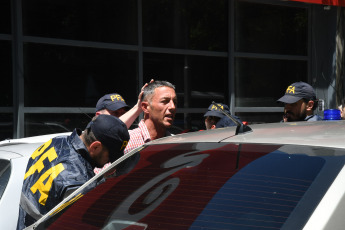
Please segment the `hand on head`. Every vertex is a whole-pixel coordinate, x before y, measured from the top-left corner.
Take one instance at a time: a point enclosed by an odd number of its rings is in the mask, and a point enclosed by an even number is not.
[[[138,101],[137,104],[140,108],[140,104],[142,101],[142,96],[144,92],[144,90],[148,85],[149,84],[155,81],[153,80],[155,79],[151,79],[149,83],[145,83],[145,84],[141,89],[141,91],[138,97]]]

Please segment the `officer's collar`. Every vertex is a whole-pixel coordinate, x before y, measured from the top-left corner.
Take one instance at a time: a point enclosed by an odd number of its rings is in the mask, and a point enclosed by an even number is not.
[[[83,132],[79,129],[75,129],[71,135],[71,142],[76,151],[87,161],[91,164],[92,168],[95,168],[96,166],[93,162],[92,158],[91,158],[88,150],[86,146],[83,142],[80,136],[82,133]]]

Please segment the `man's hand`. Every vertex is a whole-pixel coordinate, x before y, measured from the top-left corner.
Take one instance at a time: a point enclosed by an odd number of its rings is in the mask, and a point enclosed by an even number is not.
[[[143,92],[144,92],[145,87],[147,87],[149,83],[146,83],[141,89],[141,91],[138,97],[138,100],[136,105],[135,105],[128,111],[119,118],[121,120],[126,124],[127,128],[128,128],[132,125],[135,120],[140,114],[142,111],[141,105]],[[155,80],[151,79],[150,83],[151,83]]]
[[[145,83],[145,84],[141,89],[141,91],[138,97],[138,101],[137,104],[140,108],[141,106],[140,105],[142,101],[142,96],[144,92],[144,90],[148,85],[150,83],[154,82],[154,79],[151,79],[149,83]]]

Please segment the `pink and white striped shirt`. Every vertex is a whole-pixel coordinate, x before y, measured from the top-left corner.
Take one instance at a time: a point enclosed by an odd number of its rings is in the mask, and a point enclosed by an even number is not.
[[[124,151],[125,155],[126,154],[132,150],[150,141],[151,141],[150,135],[146,126],[143,119],[139,122],[138,127],[138,128],[131,130],[129,130],[130,139]]]

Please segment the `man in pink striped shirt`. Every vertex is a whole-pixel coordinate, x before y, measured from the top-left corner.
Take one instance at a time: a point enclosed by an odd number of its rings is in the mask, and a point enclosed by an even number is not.
[[[129,131],[130,136],[130,140],[125,150],[125,154],[138,147],[150,141],[163,137],[172,135],[166,130],[172,126],[175,117],[177,105],[177,98],[175,90],[175,86],[170,83],[166,81],[155,81],[148,84],[144,89],[143,98],[141,104],[141,108],[144,113],[144,119],[141,120],[137,128]]]
[[[136,111],[135,113],[130,111],[119,118],[127,124],[129,123],[124,120],[135,119],[138,115],[139,110],[144,112],[144,118],[139,123],[138,128],[129,131],[130,139],[128,144],[124,152],[126,154],[132,150],[150,141],[167,136],[171,135],[167,129],[172,126],[175,117],[177,105],[177,98],[174,85],[166,81],[151,81],[151,82],[143,87],[143,94],[139,96],[139,102],[141,96],[142,99],[138,106],[139,107],[132,111]],[[101,169],[97,168],[93,171],[97,174],[111,164],[107,164]]]

